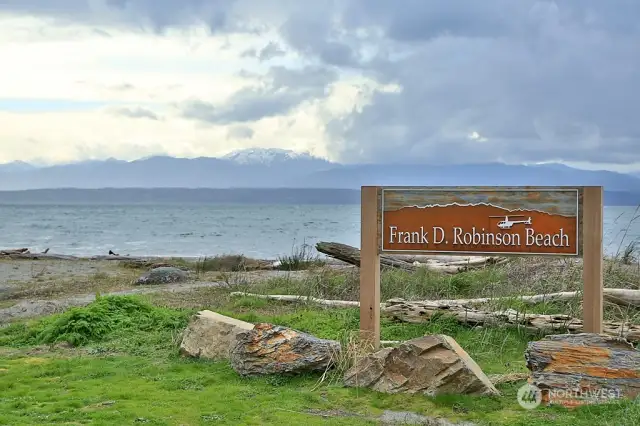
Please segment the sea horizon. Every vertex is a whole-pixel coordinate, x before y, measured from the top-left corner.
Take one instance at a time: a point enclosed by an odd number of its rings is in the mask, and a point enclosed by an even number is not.
[[[2,238],[0,249],[27,248],[35,253],[49,249],[50,253],[78,256],[108,255],[109,250],[124,256],[147,257],[175,257],[194,258],[233,254],[262,259],[276,259],[290,254],[306,243],[315,255],[314,245],[320,241],[338,242],[360,248],[360,206],[356,204],[258,204],[224,203],[192,204],[187,203],[107,204],[58,203],[54,204],[0,204],[0,234]],[[640,239],[640,221],[637,207],[607,206],[604,210],[604,251],[609,257],[621,252],[630,244]]]

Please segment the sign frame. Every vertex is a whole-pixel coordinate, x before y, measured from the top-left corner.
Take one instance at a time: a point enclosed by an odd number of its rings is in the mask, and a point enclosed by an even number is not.
[[[463,187],[443,186],[361,186],[361,251],[360,274],[360,337],[377,350],[380,345],[380,254],[406,255],[410,254],[449,255],[493,255],[509,257],[516,256],[565,257],[581,257],[583,261],[583,332],[602,333],[603,318],[603,186],[467,186]],[[576,191],[576,253],[505,252],[414,250],[385,250],[383,238],[384,234],[384,191],[435,191],[453,192],[494,192],[509,191],[513,192]]]
[[[452,187],[438,186],[424,187],[402,186],[389,186],[385,187],[379,187],[380,197],[379,203],[380,227],[378,231],[380,235],[380,241],[379,250],[381,254],[400,255],[418,255],[422,254],[435,255],[482,255],[515,256],[528,255],[574,257],[581,255],[582,225],[582,212],[583,191],[581,187],[556,186],[552,187],[546,186],[535,187],[531,186],[514,187],[500,186]],[[444,191],[452,193],[473,192],[575,192],[576,202],[576,218],[576,248],[574,253],[528,253],[520,251],[502,252],[453,250],[455,251],[437,250],[409,250],[385,249],[384,230],[384,220],[385,194],[387,192],[396,192],[410,191],[417,192],[433,192]]]

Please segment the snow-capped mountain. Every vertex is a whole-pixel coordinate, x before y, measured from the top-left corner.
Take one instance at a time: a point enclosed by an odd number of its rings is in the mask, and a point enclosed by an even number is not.
[[[8,163],[0,164],[0,171],[15,172],[25,171],[30,170],[36,168],[35,166],[25,162],[19,161],[16,161]]]
[[[442,166],[417,164],[366,164],[344,165],[333,163],[309,154],[280,149],[267,149],[253,148],[234,152],[223,157],[176,158],[169,156],[157,156],[131,161],[113,160],[81,162],[73,164],[30,168],[23,170],[24,166],[0,167],[0,190],[17,190],[47,188],[302,188],[328,188],[359,189],[361,185],[419,185],[439,186],[496,185],[525,185],[542,186],[565,185],[603,185],[606,191],[623,191],[640,196],[640,179],[631,175],[606,171],[581,170],[557,164],[545,165],[510,165],[499,163],[454,165]]]
[[[274,148],[251,148],[232,152],[222,157],[222,159],[231,161],[237,164],[250,165],[267,165],[295,160],[296,161],[310,161],[328,163],[326,160],[313,156],[306,152],[298,152],[289,150]]]

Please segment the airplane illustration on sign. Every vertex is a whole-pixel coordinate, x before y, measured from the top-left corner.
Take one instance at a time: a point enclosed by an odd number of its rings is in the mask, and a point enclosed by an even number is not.
[[[520,224],[531,225],[533,220],[529,216],[527,220],[511,220],[510,221],[509,216],[489,216],[492,217],[504,217],[504,220],[502,220],[496,225],[501,229],[510,229],[516,224]],[[513,217],[525,217],[521,215],[513,215],[515,216],[510,216]]]

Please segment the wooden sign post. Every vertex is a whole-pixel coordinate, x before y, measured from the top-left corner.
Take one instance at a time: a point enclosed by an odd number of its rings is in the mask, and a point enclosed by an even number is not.
[[[364,186],[361,190],[360,322],[361,336],[377,349],[380,341],[380,254],[419,254],[531,256],[582,256],[584,265],[583,279],[584,283],[583,304],[584,332],[598,333],[602,331],[603,307],[603,187],[386,187]]]

